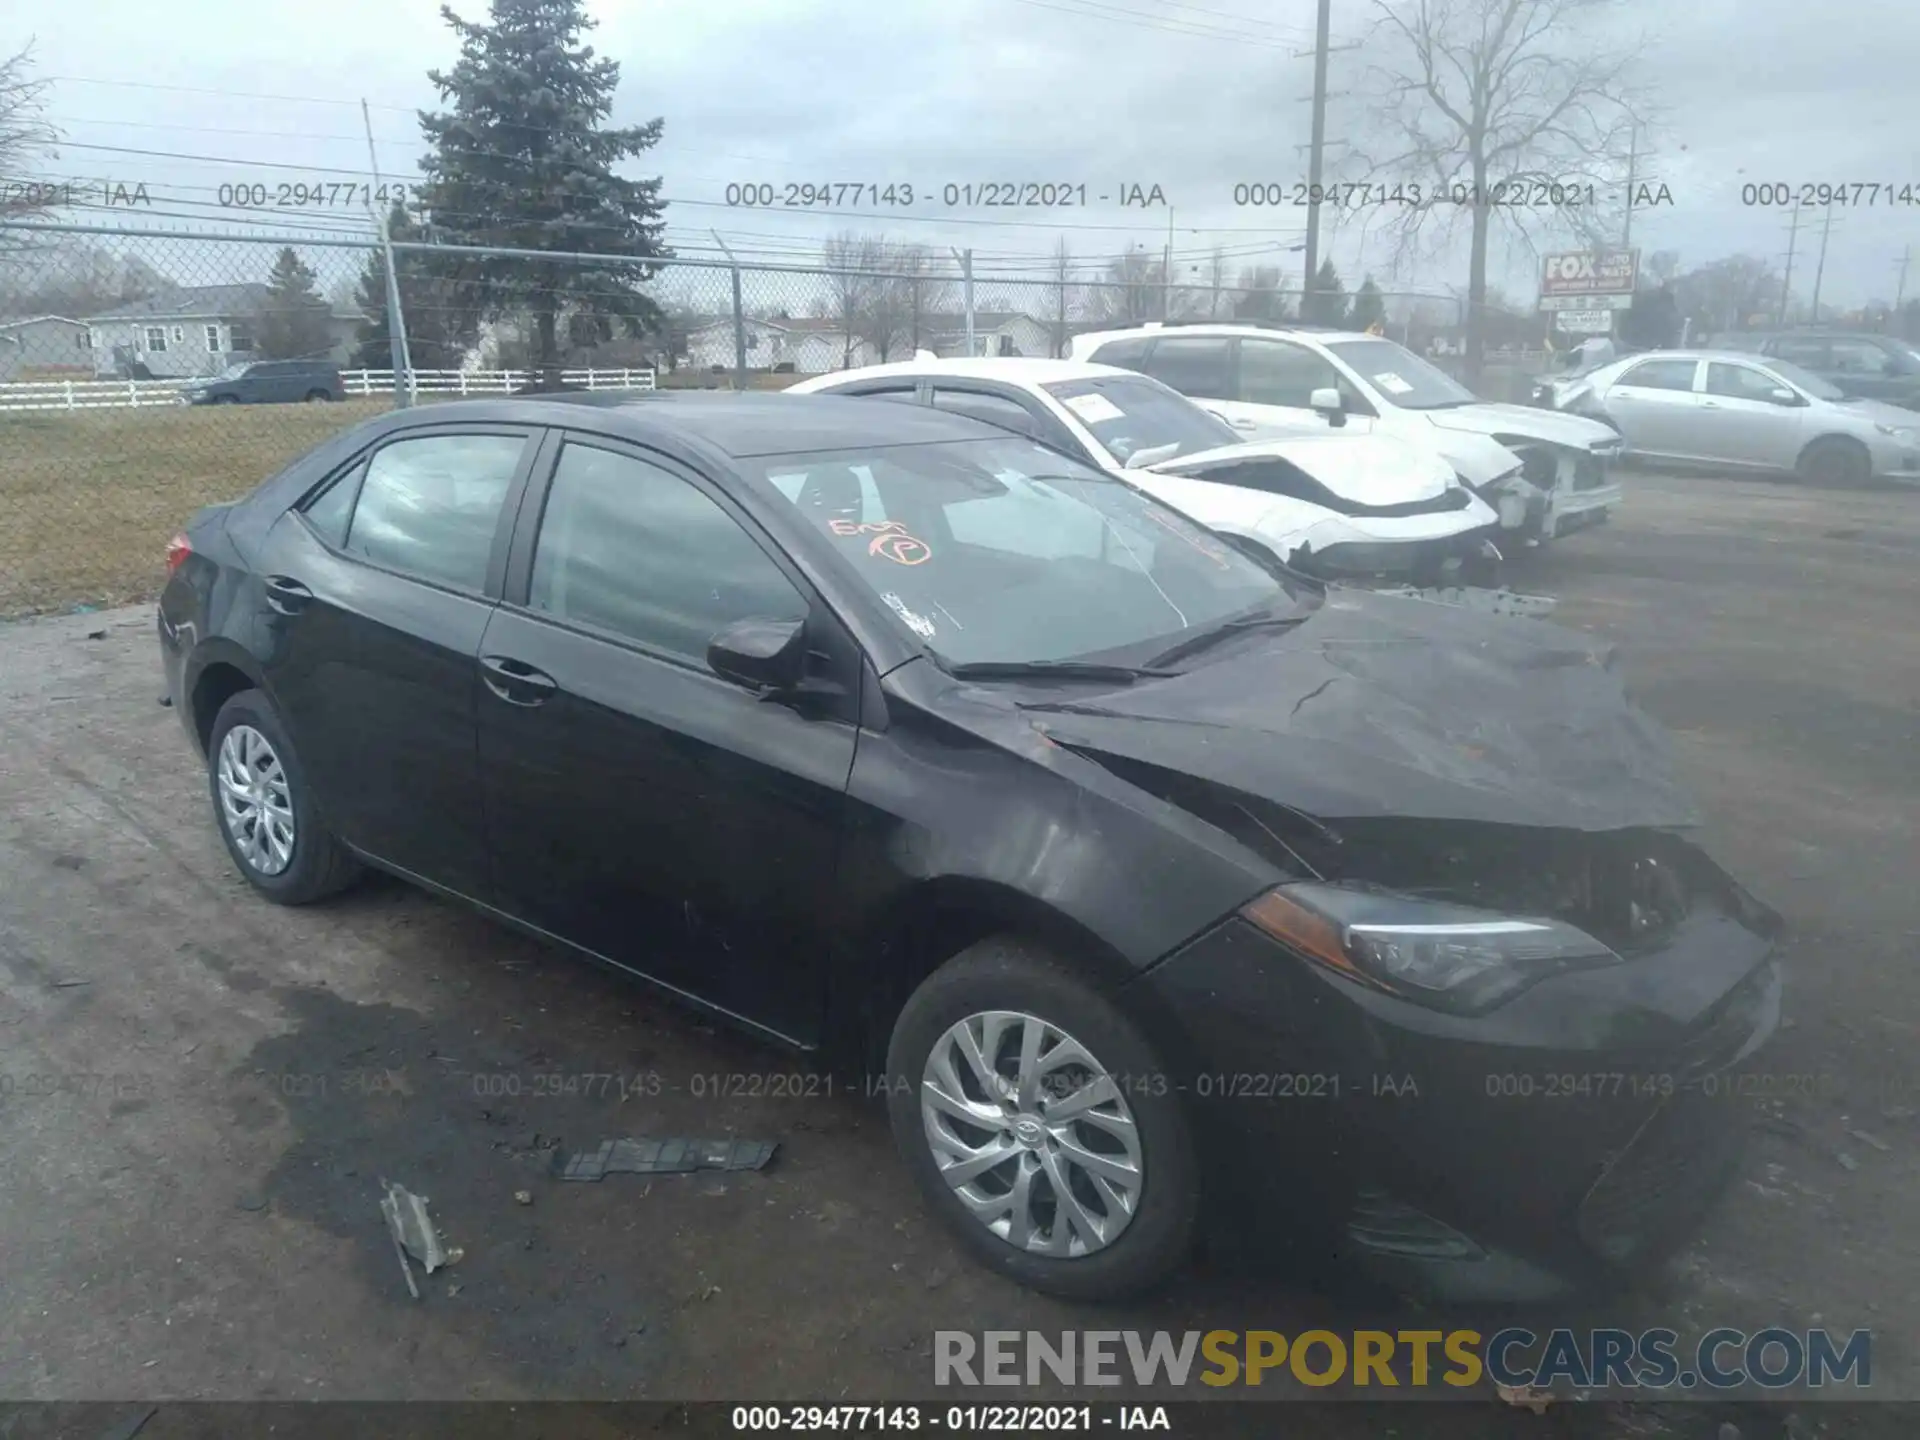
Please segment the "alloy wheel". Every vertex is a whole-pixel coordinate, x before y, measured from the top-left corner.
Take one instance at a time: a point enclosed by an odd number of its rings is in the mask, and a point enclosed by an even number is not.
[[[297,830],[284,766],[266,737],[252,726],[241,724],[228,730],[221,743],[215,767],[222,819],[235,847],[249,867],[265,877],[281,874],[291,862]]]
[[[932,1047],[922,1077],[921,1107],[925,1133],[939,1174],[975,1219],[1010,1246],[1050,1257],[1079,1258],[1113,1245],[1138,1211],[1146,1182],[1140,1138],[1121,1085],[1085,1047],[1055,1024],[1022,1011],[984,1011],[950,1025]]]

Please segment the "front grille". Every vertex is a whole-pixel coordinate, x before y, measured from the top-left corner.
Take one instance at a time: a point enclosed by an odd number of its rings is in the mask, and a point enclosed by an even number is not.
[[[1576,491],[1600,489],[1608,483],[1607,457],[1591,453],[1578,459],[1575,465],[1573,487]]]
[[[1745,1115],[1742,1109],[1682,1091],[1665,1102],[1627,1145],[1614,1155],[1578,1207],[1577,1227],[1583,1242],[1614,1263],[1648,1257],[1680,1240],[1721,1191],[1739,1154]]]

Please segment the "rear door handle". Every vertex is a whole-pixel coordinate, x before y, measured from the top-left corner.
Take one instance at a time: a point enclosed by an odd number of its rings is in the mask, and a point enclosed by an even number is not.
[[[558,691],[559,685],[551,676],[521,661],[501,656],[483,656],[481,662],[485,684],[496,696],[509,703],[524,706],[535,706],[543,703]]]
[[[283,574],[265,577],[264,584],[268,606],[285,616],[295,614],[314,598],[311,590],[302,583]]]
[[[1701,409],[1717,410],[1723,407],[1717,402],[1709,400],[1701,403]]]
[[[1229,421],[1235,428],[1251,430],[1257,428],[1257,422],[1251,419],[1245,418],[1236,418]]]

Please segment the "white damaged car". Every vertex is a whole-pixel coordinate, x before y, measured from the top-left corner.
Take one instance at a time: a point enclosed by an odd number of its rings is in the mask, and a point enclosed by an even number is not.
[[[1529,540],[1545,540],[1606,519],[1623,498],[1614,467],[1622,452],[1622,437],[1603,423],[1538,408],[1483,400],[1437,367],[1385,337],[1326,328],[1203,322],[1179,323],[1082,334],[1071,342],[1073,358],[1120,366],[1160,379],[1219,415],[1249,438],[1279,433],[1384,433],[1443,454],[1480,494],[1503,509],[1503,520]],[[1499,495],[1462,467],[1461,447],[1492,440],[1521,457],[1528,488],[1509,486]]]
[[[1495,584],[1498,577],[1500,517],[1440,456],[1386,435],[1335,432],[1249,441],[1226,422],[1160,382],[1125,369],[1071,361],[1016,358],[940,359],[924,355],[911,361],[825,374],[790,386],[791,392],[844,395],[921,404],[966,414],[1022,435],[1121,477],[1247,549],[1322,578],[1420,586]],[[1520,458],[1508,455],[1505,473],[1519,472]]]

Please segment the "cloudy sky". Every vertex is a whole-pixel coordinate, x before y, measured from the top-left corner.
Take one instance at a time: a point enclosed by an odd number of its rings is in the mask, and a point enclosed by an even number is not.
[[[1234,207],[1235,183],[1304,178],[1313,0],[589,0],[599,25],[592,42],[624,66],[616,119],[665,118],[653,165],[671,201],[669,238],[685,253],[712,250],[715,231],[742,254],[815,252],[830,230],[878,232],[942,246],[972,246],[982,269],[1034,268],[1062,235],[1088,267],[1138,242],[1159,251],[1169,240],[1169,212],[1098,201],[1125,186],[1160,187],[1171,207],[1172,245],[1182,267],[1201,267],[1217,245],[1235,266],[1267,262],[1296,270],[1305,212]],[[436,101],[425,71],[453,59],[452,36],[429,0],[66,0],[15,4],[0,24],[0,52],[33,38],[42,75],[53,79],[51,114],[68,138],[47,170],[96,186],[146,184],[152,204],[139,223],[187,225],[181,217],[221,216],[221,186],[365,175],[367,152],[358,102],[370,105],[383,170],[412,174],[421,149],[413,112]],[[1843,8],[1803,0],[1620,0],[1609,24],[1646,35],[1645,82],[1665,113],[1641,172],[1673,202],[1635,215],[1633,236],[1643,250],[1674,249],[1685,268],[1740,251],[1783,262],[1790,212],[1741,204],[1744,184],[1881,182],[1920,194],[1912,57],[1920,52],[1920,8],[1910,0],[1852,0]],[[1835,210],[1824,261],[1823,299],[1845,305],[1893,298],[1902,250],[1920,231],[1920,204]],[[763,181],[908,183],[921,193],[913,209],[856,213],[747,209],[726,204],[727,185]],[[1370,271],[1386,289],[1444,291],[1465,281],[1464,263],[1444,256],[1394,272],[1391,243],[1377,225],[1340,224],[1326,243],[1349,286]],[[1023,180],[1086,185],[1091,204],[1066,210],[969,209],[936,203],[944,185]],[[1367,144],[1368,64],[1381,53],[1365,43],[1332,56],[1330,123],[1333,156]],[[1795,261],[1795,291],[1811,288],[1824,212],[1806,211]],[[1354,44],[1368,34],[1371,0],[1332,0],[1336,42]],[[1538,264],[1523,253],[1495,253],[1496,279],[1517,296],[1531,296]],[[363,220],[353,207],[314,212],[316,224],[351,225]],[[485,0],[459,0],[470,17]]]

